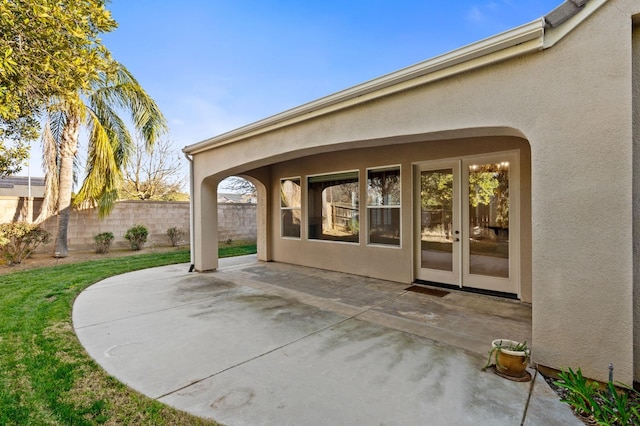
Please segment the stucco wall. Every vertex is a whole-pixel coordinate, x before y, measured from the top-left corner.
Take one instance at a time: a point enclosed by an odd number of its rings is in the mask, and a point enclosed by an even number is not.
[[[28,197],[10,196],[0,196],[0,223],[5,223],[15,221],[31,221],[39,214],[42,203],[42,198],[32,198],[32,211],[30,216],[29,213]]]
[[[213,196],[217,182],[228,175],[260,171],[267,197],[263,199],[272,215],[276,210],[269,165],[330,151],[433,141],[444,147],[456,140],[487,136],[516,136],[528,141],[531,148],[531,263],[533,314],[533,360],[554,368],[579,367],[590,377],[606,380],[610,361],[615,364],[616,378],[629,384],[633,376],[633,237],[632,180],[633,176],[631,68],[631,16],[640,12],[640,4],[632,0],[611,0],[553,47],[354,106],[310,120],[235,141],[195,155],[195,208],[197,231],[210,236],[214,223],[207,213],[215,203]],[[324,250],[322,256],[304,257],[307,264],[336,268],[344,268],[345,250]],[[370,266],[369,276],[387,276],[386,264],[369,260],[363,251],[354,251],[348,256]],[[217,260],[206,256],[216,244],[203,238],[195,239],[202,269],[216,264]],[[284,257],[285,244],[272,240],[266,247],[268,257]],[[409,259],[403,256],[393,268],[402,280],[406,279]],[[274,236],[270,228],[264,234]]]
[[[0,223],[3,223],[15,221],[24,221],[28,219],[28,205],[25,198],[10,196],[0,196]]]
[[[633,103],[633,225],[634,289],[634,376],[635,380],[640,382],[640,16],[636,16],[636,24],[633,30],[633,79],[632,83]]]
[[[473,155],[484,153],[517,150],[521,152],[521,166],[522,171],[520,206],[522,228],[530,228],[530,167],[529,144],[522,139],[510,137],[460,139],[444,143],[440,141],[424,142],[356,149],[308,156],[274,165],[271,172],[270,196],[274,201],[271,205],[270,218],[272,250],[272,260],[340,271],[408,283],[412,282],[414,267],[413,250],[415,239],[413,235],[414,222],[413,164],[422,161]],[[302,217],[307,218],[305,178],[309,175],[328,173],[346,170],[359,170],[360,182],[366,182],[366,168],[399,165],[401,169],[401,247],[373,245],[367,245],[366,226],[366,184],[359,185],[362,192],[359,197],[361,201],[360,215],[361,219],[360,241],[357,245],[305,239],[308,222],[303,219],[302,239],[280,239],[279,181],[286,177],[302,177],[303,192]],[[520,293],[524,301],[531,301],[531,261],[525,261],[523,267]],[[531,241],[528,233],[519,240],[522,259],[531,259]]]

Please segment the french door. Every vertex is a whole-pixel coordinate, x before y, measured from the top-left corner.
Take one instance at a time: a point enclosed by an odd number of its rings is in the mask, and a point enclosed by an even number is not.
[[[415,175],[416,239],[416,278],[420,280],[513,294],[519,294],[519,176],[517,151],[486,155],[425,162],[416,165]]]

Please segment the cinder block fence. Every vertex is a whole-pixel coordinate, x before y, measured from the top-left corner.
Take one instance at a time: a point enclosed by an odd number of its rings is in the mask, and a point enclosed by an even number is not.
[[[88,250],[94,247],[94,236],[103,232],[112,232],[114,236],[113,248],[129,248],[128,241],[124,239],[124,235],[129,228],[137,224],[145,225],[149,231],[147,247],[171,245],[167,233],[167,229],[174,226],[184,230],[184,245],[189,245],[189,202],[139,201],[119,201],[109,216],[100,220],[96,209],[73,210],[70,215],[68,235],[70,250]],[[224,241],[229,240],[256,240],[256,204],[237,203],[237,204],[218,204],[219,228],[219,238]],[[14,199],[0,218],[0,223],[11,222],[15,217],[15,211],[23,205]],[[57,229],[57,215],[46,221],[43,226],[54,239]],[[35,200],[35,212],[39,211],[39,200]],[[50,251],[52,242],[42,249]],[[0,207],[6,203],[2,200]]]

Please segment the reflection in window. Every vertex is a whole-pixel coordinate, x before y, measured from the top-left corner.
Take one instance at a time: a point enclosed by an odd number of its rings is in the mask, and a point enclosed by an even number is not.
[[[469,254],[470,258],[469,273],[474,274],[509,278],[509,162],[470,165],[469,169],[469,216],[470,238]]]
[[[281,222],[282,236],[285,237],[300,238],[301,212],[301,193],[300,178],[293,178],[291,179],[282,179],[280,187],[281,209]]]
[[[369,244],[400,245],[400,167],[390,167],[388,168],[374,169],[368,171],[368,181],[367,204],[368,218],[369,240]]]
[[[358,194],[359,188],[358,171],[349,172],[309,177],[308,182],[308,201],[309,239],[316,239],[349,242],[359,242],[359,201]]]
[[[454,170],[448,167],[447,169],[429,170],[421,171],[420,180],[421,206],[421,267],[426,268],[454,272],[453,257],[453,204],[454,188],[453,184]]]

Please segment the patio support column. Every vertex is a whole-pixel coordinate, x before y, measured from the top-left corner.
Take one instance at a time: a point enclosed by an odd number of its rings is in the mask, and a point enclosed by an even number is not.
[[[257,250],[258,260],[265,261],[272,261],[269,238],[270,232],[269,226],[270,222],[268,213],[271,207],[271,197],[268,196],[268,192],[265,186],[261,184],[256,184],[257,196],[257,208],[256,213],[257,235]]]
[[[196,250],[195,269],[200,272],[214,270],[218,268],[218,222],[217,196],[217,182],[205,180],[197,187],[196,192],[200,192],[199,196],[195,196],[195,204],[194,208],[195,218],[194,222]]]

